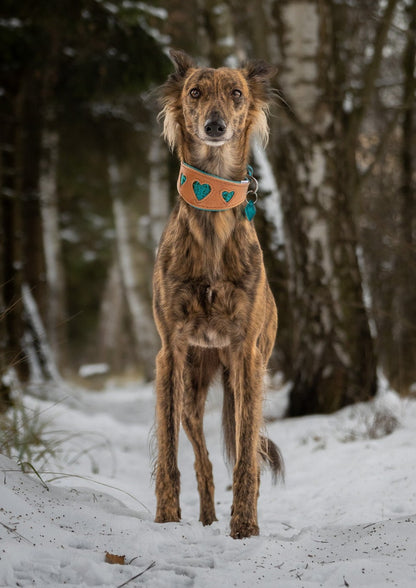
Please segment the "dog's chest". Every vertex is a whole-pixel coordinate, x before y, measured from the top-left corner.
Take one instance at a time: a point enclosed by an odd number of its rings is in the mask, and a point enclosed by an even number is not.
[[[220,234],[207,224],[202,227],[181,221],[177,216],[173,216],[172,221],[167,230],[161,244],[155,269],[154,291],[155,311],[160,325],[175,325],[182,338],[192,345],[221,348],[241,340],[245,335],[247,323],[255,297],[255,292],[260,286],[262,279],[262,255],[256,234],[247,221],[243,224],[237,221],[231,229]]]

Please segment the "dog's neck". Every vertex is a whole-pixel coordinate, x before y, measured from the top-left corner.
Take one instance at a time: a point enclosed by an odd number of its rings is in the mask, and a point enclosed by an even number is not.
[[[249,154],[249,142],[247,134],[218,147],[208,145],[202,142],[191,135],[185,136],[180,143],[178,149],[178,153],[181,160],[196,168],[200,169],[207,173],[222,177],[229,180],[240,181],[245,178]]]
[[[237,225],[244,220],[240,207],[225,210],[218,212],[198,210],[189,205],[181,198],[179,204],[179,217],[183,219],[187,228],[193,236],[200,249],[200,261],[206,275],[209,279],[214,280],[219,270],[225,246]],[[246,178],[249,152],[248,134],[240,139],[218,147],[209,146],[189,135],[184,140],[179,142],[177,152],[181,160],[198,169],[223,178],[235,181],[241,181]],[[250,223],[246,222],[247,230],[253,230]]]

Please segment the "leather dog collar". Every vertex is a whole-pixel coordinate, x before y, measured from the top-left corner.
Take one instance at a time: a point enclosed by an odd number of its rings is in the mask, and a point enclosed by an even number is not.
[[[250,180],[246,179],[242,181],[233,181],[226,179],[204,172],[185,163],[181,162],[177,184],[177,188],[180,195],[187,203],[196,208],[204,210],[215,211],[220,211],[230,209],[242,204],[246,201],[247,194]]]

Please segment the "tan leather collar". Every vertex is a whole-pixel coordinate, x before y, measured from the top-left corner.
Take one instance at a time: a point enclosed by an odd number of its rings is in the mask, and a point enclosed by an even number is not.
[[[181,163],[177,184],[178,192],[185,201],[192,206],[199,209],[213,211],[220,211],[233,208],[245,202],[250,181],[247,179],[237,182],[226,179],[206,173],[183,162]]]

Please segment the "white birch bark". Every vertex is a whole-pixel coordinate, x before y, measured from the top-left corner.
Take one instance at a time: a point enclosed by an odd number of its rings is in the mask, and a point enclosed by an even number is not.
[[[284,236],[284,228],[282,208],[281,197],[273,170],[265,149],[257,142],[253,145],[253,151],[254,161],[259,174],[259,191],[261,195],[261,205],[264,211],[266,219],[273,228],[273,232],[271,246],[272,250],[278,255],[283,250],[285,241]]]
[[[230,4],[225,0],[205,0],[205,10],[207,15],[208,25],[211,35],[210,52],[210,65],[216,67],[220,66],[235,67],[239,65],[236,53],[236,44],[233,19]]]
[[[279,184],[285,215],[286,250],[289,267],[293,313],[294,379],[291,398],[291,413],[298,414],[319,410],[330,411],[359,399],[365,399],[374,394],[376,378],[373,348],[363,297],[361,277],[356,252],[355,228],[348,199],[348,190],[343,180],[346,164],[341,162],[344,146],[336,131],[343,126],[335,118],[337,111],[327,90],[331,87],[334,63],[331,42],[331,13],[325,4],[318,1],[293,0],[280,4],[279,12],[283,34],[281,45],[283,67],[280,72],[280,82],[291,111],[291,117],[280,120],[275,143]]]
[[[42,140],[42,150],[41,173],[39,183],[40,189],[43,236],[48,294],[47,329],[51,344],[51,349],[59,366],[65,362],[66,350],[66,335],[65,322],[66,318],[65,305],[65,281],[62,263],[62,257],[58,210],[57,187],[57,172],[59,145],[58,132],[44,128]]]
[[[30,331],[26,329],[24,337],[24,345],[26,349],[31,370],[31,375],[32,383],[48,380],[52,380],[56,382],[60,382],[61,378],[55,363],[52,351],[48,341],[48,337],[40,316],[37,305],[28,285],[24,284],[22,287],[22,294],[23,304],[28,324]]]
[[[319,18],[317,3],[302,0],[287,3],[282,10],[286,34],[285,41],[285,59],[284,68],[281,73],[282,83],[287,87],[290,98],[290,103],[297,106],[296,114],[302,122],[311,123],[320,94],[320,90],[317,83],[318,70],[317,63],[317,58],[319,51]]]
[[[98,361],[102,361],[112,366],[115,371],[119,371],[125,367],[125,363],[120,356],[124,354],[120,341],[122,336],[124,309],[125,302],[118,258],[115,258],[112,263],[109,269],[106,284],[104,289],[100,307],[100,315],[98,331],[99,335],[98,346]]]
[[[113,201],[113,208],[116,236],[116,243],[121,277],[132,326],[132,331],[136,342],[138,357],[142,359],[146,368],[153,365],[156,349],[156,338],[154,325],[151,316],[150,304],[146,303],[144,295],[139,284],[138,275],[138,269],[135,263],[132,243],[133,239],[130,227],[131,215],[128,208],[119,195],[120,175],[117,163],[113,159],[109,166],[109,175],[110,185]]]

